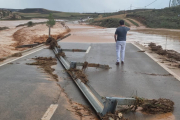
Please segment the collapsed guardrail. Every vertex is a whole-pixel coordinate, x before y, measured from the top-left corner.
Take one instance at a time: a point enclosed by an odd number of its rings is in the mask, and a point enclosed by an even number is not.
[[[110,112],[112,113],[116,113],[115,112],[117,105],[134,105],[136,101],[136,99],[132,98],[127,98],[109,97],[103,97],[98,94],[88,82],[86,84],[81,81],[81,79],[80,79],[76,76],[75,72],[71,71],[71,73],[68,72],[71,77],[75,82],[81,91],[87,99],[89,102],[93,107],[101,119],[102,119],[103,116]],[[63,65],[66,70],[75,69],[76,69],[77,66],[82,66],[83,64],[84,63],[73,62],[69,62],[65,56],[58,56],[58,54],[61,55],[63,51],[60,47],[54,46],[52,49],[57,58],[62,65]],[[102,68],[104,68],[104,66],[102,65],[98,65]],[[67,50],[70,51],[74,51],[72,50]],[[60,40],[61,39],[57,40],[60,41]],[[80,51],[81,52],[84,50]]]

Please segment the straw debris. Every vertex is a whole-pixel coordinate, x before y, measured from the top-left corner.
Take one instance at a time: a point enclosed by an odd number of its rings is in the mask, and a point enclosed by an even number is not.
[[[157,100],[153,99],[154,100],[149,100],[143,104],[142,105],[143,110],[141,111],[152,114],[156,114],[163,113],[172,112],[174,108],[174,102],[168,99],[163,99],[161,98]]]
[[[16,53],[11,55],[13,57],[21,57],[23,55],[20,53]]]
[[[114,113],[116,114],[108,113],[104,116],[103,115],[102,120],[130,120],[126,118],[125,119],[122,115],[118,115],[121,113],[118,111],[117,111]]]
[[[158,47],[155,43],[151,43],[148,45],[151,49],[151,50],[160,55],[163,55],[167,57],[168,58],[173,59],[179,61],[180,61],[180,53],[177,52],[173,50],[164,50],[163,51],[162,46],[158,45]]]
[[[56,70],[50,67],[53,65],[56,65],[57,64],[57,60],[55,58],[49,57],[38,57],[36,58],[32,58],[37,61],[33,62],[34,63],[25,63],[28,65],[36,65],[41,67],[42,69],[43,67],[43,70],[53,77],[57,82],[58,80],[58,76],[55,74],[52,73]]]
[[[87,76],[84,74],[82,70],[76,69],[72,69],[72,68],[66,71],[70,74],[70,75],[74,77],[74,81],[75,80],[79,78],[81,81],[82,82],[85,84],[88,82]]]

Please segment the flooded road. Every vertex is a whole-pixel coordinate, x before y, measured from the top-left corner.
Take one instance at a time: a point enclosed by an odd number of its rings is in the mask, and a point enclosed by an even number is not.
[[[177,36],[167,35],[169,36],[164,35],[152,34],[146,33],[142,33],[134,31],[130,31],[129,33],[130,35],[128,36],[128,40],[126,41],[136,41],[143,45],[147,46],[149,44],[147,43],[153,42],[157,44],[157,45],[161,45],[163,49],[172,50],[174,50],[180,53],[180,38],[176,37]],[[180,35],[180,32],[179,33]]]
[[[176,30],[161,30],[166,32],[163,32],[163,33],[156,30],[150,29],[142,29],[138,30],[133,28],[132,30],[128,32],[127,37],[127,42],[138,42],[143,45],[147,46],[149,44],[147,43],[153,42],[157,44],[157,45],[161,45],[163,49],[174,50],[180,53],[180,31]],[[64,41],[67,42],[80,42],[87,43],[85,42],[96,43],[114,43],[114,35],[116,28],[106,28],[91,26],[85,25],[81,25],[69,24],[68,26],[70,27],[73,32],[72,37],[73,35],[73,40],[70,38],[68,38]],[[166,35],[167,34],[169,35]]]

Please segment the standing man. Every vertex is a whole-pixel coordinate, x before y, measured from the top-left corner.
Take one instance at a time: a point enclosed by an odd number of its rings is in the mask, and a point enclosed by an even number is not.
[[[124,25],[124,20],[120,20],[119,22],[120,26],[117,28],[114,36],[116,44],[116,48],[117,60],[116,65],[119,65],[120,59],[120,50],[121,52],[121,64],[124,64],[125,48],[126,46],[126,39],[127,31],[128,31],[131,29],[127,27]]]

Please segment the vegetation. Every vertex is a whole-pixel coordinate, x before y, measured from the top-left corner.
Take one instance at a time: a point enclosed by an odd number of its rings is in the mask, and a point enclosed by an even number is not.
[[[95,25],[103,27],[111,28],[115,27],[116,29],[119,25],[119,21],[122,19],[118,18],[107,18],[109,19],[95,20],[91,20],[90,23],[91,25]],[[130,25],[126,22],[125,21],[125,25],[129,27]]]
[[[139,24],[134,21],[130,19],[126,19],[128,20],[136,26],[139,27]]]
[[[128,14],[127,17],[133,18],[141,22],[147,26],[147,27],[154,28],[162,28],[179,29],[180,27],[180,6],[177,6],[175,7],[162,9],[158,10],[144,11],[133,13]]]
[[[61,19],[76,20],[74,19],[78,20],[77,19],[90,17],[94,18],[98,16],[98,13],[79,13],[65,12],[61,12],[48,10],[40,8],[34,8],[32,9],[26,9],[20,10],[17,12],[15,13],[17,13],[22,16],[23,16],[27,19],[36,18],[48,18],[49,14],[52,13],[54,18],[57,19]]]
[[[32,22],[30,21],[27,23],[17,25],[16,27],[26,26],[30,27],[31,26],[32,23],[32,25],[33,26],[39,24],[44,24],[48,22],[41,22],[33,23],[34,22],[30,23]],[[30,26],[28,25],[29,24],[30,24]]]
[[[50,28],[54,26],[55,25],[55,21],[52,14],[49,14],[49,19],[48,17],[47,25],[49,28],[49,38],[50,36]]]
[[[0,19],[3,20],[17,20],[22,18],[23,17],[18,14],[10,12],[12,11],[0,9]]]
[[[33,26],[33,22],[31,21],[30,20],[27,24],[28,27],[32,27]]]
[[[0,32],[1,30],[10,29],[8,27],[0,27]]]

